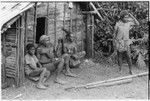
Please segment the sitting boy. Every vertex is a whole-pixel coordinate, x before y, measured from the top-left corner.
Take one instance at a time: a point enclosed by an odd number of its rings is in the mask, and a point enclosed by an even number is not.
[[[39,81],[37,85],[37,88],[44,89],[46,89],[47,88],[45,82],[48,78],[50,76],[50,72],[49,71],[48,72],[46,68],[42,68],[42,66],[39,62],[39,61],[35,55],[34,56],[35,52],[35,48],[33,44],[29,44],[26,46],[27,54],[25,56],[26,67],[25,70],[25,74],[30,77],[35,77],[40,76]]]

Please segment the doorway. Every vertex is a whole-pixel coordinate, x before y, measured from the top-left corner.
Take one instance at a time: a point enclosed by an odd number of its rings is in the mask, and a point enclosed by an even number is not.
[[[37,18],[37,22],[36,31],[36,42],[38,45],[40,37],[45,34],[45,26],[46,18],[44,17],[39,17],[41,18]]]

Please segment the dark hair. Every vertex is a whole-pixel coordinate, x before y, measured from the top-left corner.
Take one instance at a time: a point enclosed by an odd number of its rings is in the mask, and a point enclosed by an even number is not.
[[[129,15],[128,11],[126,10],[124,10],[120,12],[120,17],[121,21],[126,15]]]
[[[35,48],[34,44],[28,44],[26,47],[27,52],[28,51],[33,47]]]

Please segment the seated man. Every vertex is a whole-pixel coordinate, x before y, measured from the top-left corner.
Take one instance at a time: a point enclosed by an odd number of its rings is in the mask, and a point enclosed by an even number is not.
[[[42,66],[39,62],[37,58],[34,54],[35,54],[35,48],[33,44],[29,44],[26,46],[27,52],[27,54],[25,56],[26,67],[25,68],[25,74],[30,77],[35,77],[40,76],[39,83],[38,81],[37,87],[41,89],[46,89],[46,87],[47,89],[46,84],[44,84],[45,82],[48,78],[50,74],[49,71],[48,72],[46,68],[42,68]]]
[[[86,54],[86,52],[85,51],[79,52],[77,52],[77,48],[76,44],[73,40],[73,35],[69,32],[64,29],[63,29],[66,33],[66,41],[64,45],[64,51],[65,53],[70,55],[70,67],[76,67],[80,65],[82,63],[81,60]]]
[[[56,70],[56,74],[55,81],[56,83],[65,84],[66,82],[60,79],[60,74],[65,67],[64,66],[66,62],[65,60],[68,60],[65,58],[68,58],[68,55],[64,55],[64,56],[59,58],[55,58],[55,56],[53,50],[54,50],[52,46],[50,46],[50,41],[49,43],[50,39],[49,41],[50,38],[48,36],[44,35],[42,36],[41,36],[39,45],[37,49],[37,56],[39,60],[43,67],[47,68],[50,72],[52,72]],[[66,73],[70,75],[68,76],[72,76],[70,71],[66,71],[70,73]]]

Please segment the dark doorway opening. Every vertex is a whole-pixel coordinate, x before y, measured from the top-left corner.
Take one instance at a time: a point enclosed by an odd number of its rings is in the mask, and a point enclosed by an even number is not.
[[[36,31],[36,43],[39,43],[39,40],[41,36],[45,34],[45,24],[46,18],[44,17],[40,17],[42,18],[37,18],[37,22]]]

